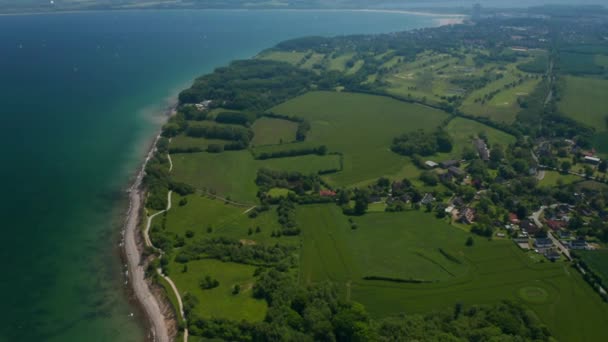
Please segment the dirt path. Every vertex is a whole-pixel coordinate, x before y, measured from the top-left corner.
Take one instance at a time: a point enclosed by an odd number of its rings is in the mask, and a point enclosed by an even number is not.
[[[141,185],[144,173],[145,166],[154,152],[153,148],[149,153],[140,172],[139,172],[133,185],[129,191],[129,195],[130,205],[125,224],[124,235],[124,247],[129,273],[129,280],[131,281],[133,290],[147,317],[151,326],[152,333],[154,341],[163,342],[169,342],[168,330],[158,300],[152,293],[145,279],[145,271],[142,262],[141,254],[138,248],[136,240],[138,224],[140,219],[140,213],[143,196],[141,189]]]

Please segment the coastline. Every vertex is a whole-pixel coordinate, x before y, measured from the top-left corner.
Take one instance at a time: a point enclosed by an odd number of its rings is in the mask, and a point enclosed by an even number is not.
[[[164,342],[171,342],[169,325],[167,323],[168,317],[163,312],[166,305],[156,289],[145,279],[145,269],[147,265],[143,251],[145,244],[139,229],[140,222],[145,219],[143,207],[146,193],[142,186],[146,166],[156,151],[156,144],[161,136],[159,132],[153,140],[144,160],[132,183],[131,187],[127,190],[129,199],[129,205],[122,232],[122,238],[123,254],[126,260],[127,270],[127,279],[130,288],[133,292],[137,304],[143,312],[149,331],[150,340]],[[165,113],[167,117],[171,115],[177,105],[174,103],[168,107]]]
[[[237,12],[260,11],[279,11],[288,12],[292,11],[299,12],[357,12],[378,13],[401,14],[432,17],[451,18],[462,21],[469,15],[463,14],[441,13],[436,13],[428,11],[405,10],[393,9],[353,9],[346,8],[342,9],[338,8],[333,9],[331,8],[306,9],[264,8],[174,8],[168,8],[164,9],[158,8],[131,8],[129,9],[121,8],[115,9],[86,9],[50,11],[30,11],[7,13],[0,13],[0,17],[7,16],[51,15],[90,13],[119,12],[148,11],[230,11]]]

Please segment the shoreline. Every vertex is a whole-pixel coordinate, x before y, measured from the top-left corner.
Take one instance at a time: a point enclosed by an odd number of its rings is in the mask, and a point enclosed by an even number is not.
[[[127,267],[127,280],[129,288],[133,292],[135,301],[145,316],[147,335],[152,341],[167,342],[171,341],[167,319],[162,308],[164,304],[146,279],[145,274],[145,268],[146,264],[143,258],[143,250],[142,235],[139,231],[139,226],[143,219],[143,206],[146,193],[142,186],[146,166],[156,151],[156,144],[161,136],[160,131],[155,137],[135,177],[127,191],[129,204],[122,230],[122,253],[125,259]],[[173,103],[164,112],[167,117],[172,114],[177,104]]]
[[[259,11],[272,11],[295,12],[352,12],[375,13],[400,14],[421,16],[445,18],[451,18],[463,20],[469,16],[465,14],[443,13],[436,13],[428,11],[407,10],[393,9],[367,9],[363,8],[359,9],[348,8],[340,9],[323,8],[313,9],[314,8],[307,9],[263,8],[224,8],[226,9],[218,8],[131,8],[127,9],[123,8],[117,8],[115,9],[86,9],[68,10],[30,11],[7,13],[0,13],[0,17],[7,16],[51,15],[90,13],[119,12],[146,11],[232,11],[236,12]]]

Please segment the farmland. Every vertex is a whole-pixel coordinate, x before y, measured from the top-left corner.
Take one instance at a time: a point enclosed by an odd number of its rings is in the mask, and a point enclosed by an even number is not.
[[[296,137],[297,124],[290,121],[263,117],[255,121],[252,127],[254,133],[254,137],[252,141],[252,146],[262,145],[266,145],[286,143],[294,141]]]
[[[608,284],[608,250],[602,249],[603,250],[589,251],[580,251],[577,253],[592,271],[600,276],[603,284]]]
[[[311,122],[311,130],[307,138],[308,142],[326,145],[330,152],[340,152],[344,154],[344,170],[338,174],[327,176],[328,181],[337,185],[348,185],[376,178],[383,175],[391,175],[397,173],[407,162],[405,158],[391,152],[389,148],[394,137],[405,132],[420,129],[434,129],[448,116],[443,112],[419,105],[408,104],[384,97],[347,93],[311,92],[282,104],[272,109],[273,112],[305,118]]]
[[[606,130],[606,111],[605,109],[608,105],[608,99],[605,95],[608,91],[608,81],[600,79],[578,77],[572,76],[563,76],[561,84],[563,96],[559,104],[559,110],[569,117],[591,127],[593,127],[600,131]]]
[[[470,146],[472,139],[477,135],[484,135],[487,137],[489,145],[499,144],[504,147],[505,147],[515,142],[515,137],[506,133],[474,121],[462,118],[455,118],[448,123],[446,130],[450,135],[454,141],[454,152],[458,154],[461,153],[464,146]]]
[[[302,222],[305,230],[300,280],[305,283],[327,279],[339,283],[345,296],[364,304],[372,314],[379,316],[396,314],[401,312],[416,313],[442,309],[456,302],[471,303],[491,303],[507,298],[525,303],[535,311],[560,339],[567,340],[578,337],[580,332],[585,331],[582,339],[593,340],[599,338],[604,333],[594,328],[607,323],[608,308],[601,303],[577,272],[564,263],[534,263],[519,251],[512,242],[476,239],[473,247],[465,247],[466,233],[420,212],[408,212],[400,214],[370,214],[355,220],[359,228],[354,230],[349,227],[347,219],[331,206],[304,207],[301,212]],[[407,284],[373,280],[367,281],[361,277],[371,274],[388,277],[425,280],[439,280],[433,283]],[[539,301],[520,294],[531,287],[547,294],[545,299]],[[461,263],[450,261],[438,252],[438,247],[443,249]],[[588,320],[574,320],[572,315],[585,315]],[[571,307],[576,307],[576,314]]]
[[[178,181],[191,184],[198,188],[217,193],[223,197],[229,196],[233,200],[248,203],[255,203],[257,190],[255,179],[258,169],[267,168],[275,170],[296,171],[306,174],[315,173],[321,170],[339,168],[339,156],[333,155],[322,156],[312,155],[264,160],[255,160],[249,151],[236,151],[216,154],[205,153],[178,154],[173,156],[173,162],[175,166],[174,177]]]

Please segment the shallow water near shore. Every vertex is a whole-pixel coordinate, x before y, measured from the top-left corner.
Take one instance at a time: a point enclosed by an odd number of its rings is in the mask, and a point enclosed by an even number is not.
[[[107,12],[12,16],[0,17],[0,141],[4,149],[0,172],[4,190],[0,203],[0,230],[2,234],[0,289],[0,341],[141,341],[146,336],[139,313],[128,300],[119,244],[120,240],[121,216],[126,210],[126,188],[164,117],[163,111],[177,91],[189,85],[193,78],[237,58],[246,58],[282,40],[304,35],[328,35],[388,32],[435,25],[434,18],[389,13],[292,11],[145,11],[141,12]]]

